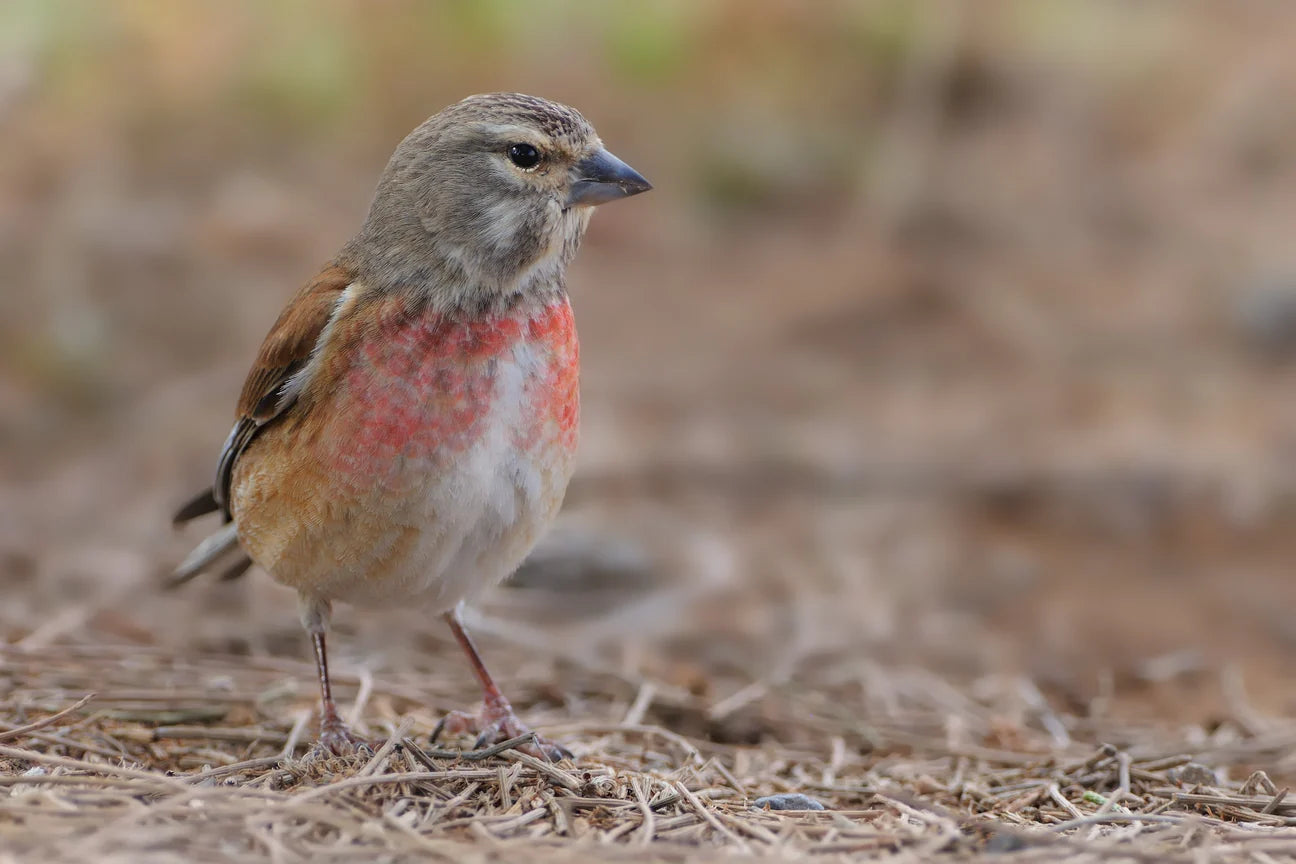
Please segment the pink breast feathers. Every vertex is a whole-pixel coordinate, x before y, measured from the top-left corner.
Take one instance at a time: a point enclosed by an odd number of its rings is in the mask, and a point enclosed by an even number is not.
[[[490,424],[512,415],[510,435],[521,450],[574,449],[579,417],[579,351],[570,304],[563,298],[543,308],[465,320],[408,311],[393,301],[377,315],[378,326],[358,331],[349,356],[336,359],[347,368],[338,376],[343,384],[334,395],[334,433],[328,439],[344,443],[325,460],[338,472],[378,479],[410,461],[446,465],[491,431]],[[508,364],[518,363],[518,358],[528,358],[513,374],[521,374],[521,391],[504,381]],[[501,404],[505,399],[522,400],[515,408]]]
[[[546,360],[542,365],[542,379],[533,389],[534,422],[530,427],[534,435],[541,435],[547,429],[552,430],[564,450],[575,451],[579,422],[579,344],[569,301],[564,297],[527,322],[528,339],[539,349]]]

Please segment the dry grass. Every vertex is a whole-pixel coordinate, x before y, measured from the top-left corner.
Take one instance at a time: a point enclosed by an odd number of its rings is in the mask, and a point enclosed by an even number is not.
[[[276,709],[283,676],[298,664],[245,657],[175,657],[151,648],[65,645],[34,651],[7,649],[0,656],[0,675],[7,684],[3,715],[25,720],[0,732],[0,861],[240,861],[447,860],[707,860],[721,857],[925,860],[938,853],[954,861],[999,851],[1018,861],[1199,861],[1205,849],[1214,861],[1296,861],[1296,801],[1253,766],[1269,764],[1296,744],[1296,723],[1245,736],[1231,730],[1137,735],[1044,711],[1029,727],[997,728],[998,747],[968,743],[965,732],[986,725],[985,709],[925,676],[889,682],[899,691],[926,688],[931,710],[860,718],[834,717],[806,704],[807,723],[829,731],[816,752],[768,743],[742,748],[692,740],[641,721],[654,692],[636,700],[621,722],[552,724],[545,729],[575,746],[576,762],[550,766],[506,747],[467,753],[429,748],[430,717],[392,711],[412,698],[409,688],[357,681],[357,712],[379,713],[386,733],[376,750],[341,759],[313,752],[307,712]],[[789,792],[812,795],[826,810],[773,812],[752,804],[760,796]],[[856,746],[860,721],[872,729],[871,746]],[[1094,746],[1106,732],[1124,744]],[[187,689],[148,681],[191,681]],[[87,693],[70,705],[67,693]]]

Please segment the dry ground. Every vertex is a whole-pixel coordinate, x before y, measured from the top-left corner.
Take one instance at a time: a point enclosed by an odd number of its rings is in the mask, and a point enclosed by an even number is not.
[[[371,15],[368,4],[249,4],[226,16],[200,4],[100,4],[98,16],[58,18],[71,4],[13,3],[0,34],[25,49],[0,58],[0,829],[0,862],[791,859],[1296,862],[1294,620],[1296,269],[1289,243],[1296,212],[1296,10],[1283,5],[987,2],[960,17],[958,3],[822,3],[808,16],[773,0],[752,0],[543,17],[514,28],[506,4],[391,4],[400,16]],[[172,533],[168,511],[207,478],[250,355],[285,297],[353,231],[390,146],[429,110],[467,92],[519,86],[579,104],[615,150],[657,183],[653,193],[600,214],[570,279],[585,358],[582,458],[557,532],[511,585],[488,596],[470,623],[520,711],[575,752],[575,763],[542,767],[509,750],[475,759],[434,750],[427,736],[442,713],[475,701],[472,679],[443,628],[416,612],[340,612],[333,646],[343,706],[383,746],[352,761],[311,756],[313,673],[292,600],[262,575],[165,594],[157,586],[197,536]],[[769,793],[805,793],[825,811],[759,811],[751,804]]]
[[[856,688],[803,684],[761,690],[761,742],[734,744],[670,731],[703,722],[722,726],[743,709],[644,681],[635,690],[624,677],[573,668],[563,674],[560,697],[547,676],[513,681],[547,731],[571,744],[576,760],[552,766],[511,750],[496,753],[433,749],[426,739],[436,717],[427,707],[465,695],[462,683],[436,673],[344,676],[345,691],[356,694],[354,717],[379,734],[373,750],[345,760],[310,751],[310,712],[297,697],[310,669],[292,661],[100,645],[4,651],[2,670],[11,717],[1,740],[0,861],[367,860],[544,861],[778,859],[972,860],[990,853],[1020,861],[1156,860],[1292,860],[1296,806],[1263,770],[1243,777],[1246,765],[1278,765],[1296,742],[1295,725],[1268,724],[1262,731],[1162,732],[1110,720],[1055,714],[1024,680],[983,685],[977,699],[928,673],[875,669],[867,680],[871,701],[861,713],[844,696]],[[753,804],[759,796],[790,792],[811,796],[826,810],[773,811]],[[1033,707],[1014,720],[988,711],[986,703],[1015,699]],[[49,715],[71,691],[97,694]],[[829,678],[852,677],[850,664],[836,662]],[[567,700],[566,708],[534,706],[547,698]],[[650,722],[661,716],[690,719],[669,724]]]

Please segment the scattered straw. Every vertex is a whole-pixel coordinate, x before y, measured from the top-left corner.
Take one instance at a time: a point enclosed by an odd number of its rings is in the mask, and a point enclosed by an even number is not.
[[[1014,852],[1014,861],[1087,863],[1105,860],[1193,862],[1207,846],[1213,861],[1296,862],[1296,801],[1290,795],[1291,765],[1277,743],[1296,739],[1296,728],[1270,720],[1212,736],[1110,727],[1115,746],[1099,743],[1103,728],[1056,710],[1035,687],[1009,681],[1032,724],[998,728],[986,707],[923,673],[882,682],[889,698],[865,716],[846,714],[808,688],[787,696],[793,719],[757,746],[712,743],[649,723],[656,706],[708,718],[706,703],[688,704],[667,688],[631,682],[580,723],[546,724],[546,731],[579,748],[581,759],[552,764],[517,750],[532,734],[467,752],[426,746],[437,716],[406,697],[417,685],[364,676],[341,680],[340,686],[367,690],[368,723],[392,730],[378,749],[342,759],[310,748],[313,726],[308,686],[300,699],[285,699],[283,663],[262,658],[176,658],[151,650],[43,647],[30,652],[0,651],[0,659],[24,700],[0,750],[0,843],[16,860],[129,862],[173,859],[338,862],[356,860],[700,861],[739,853],[754,859],[966,860],[994,852]],[[824,811],[753,810],[754,799],[793,791],[822,802]],[[821,729],[823,737],[776,744],[805,728]],[[185,681],[184,691],[142,685],[153,680]],[[72,700],[63,692],[84,693],[94,682],[100,695]],[[171,722],[186,712],[209,722]]]
[[[83,697],[74,704],[43,719],[21,726],[15,727],[0,733],[0,742],[23,737],[31,733],[55,724],[67,716],[76,713],[93,699],[95,694],[91,693]]]

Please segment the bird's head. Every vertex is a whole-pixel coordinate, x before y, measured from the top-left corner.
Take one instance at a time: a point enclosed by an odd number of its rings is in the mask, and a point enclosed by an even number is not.
[[[593,206],[651,189],[643,177],[605,149],[593,128],[574,108],[523,94],[502,93],[472,96],[442,110],[411,133],[396,149],[379,184],[367,221],[351,248],[369,278],[388,288],[423,291],[442,305],[482,304],[496,299],[561,288],[562,275],[585,230]]]

